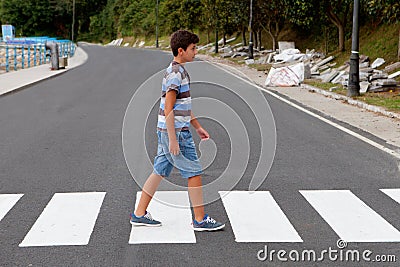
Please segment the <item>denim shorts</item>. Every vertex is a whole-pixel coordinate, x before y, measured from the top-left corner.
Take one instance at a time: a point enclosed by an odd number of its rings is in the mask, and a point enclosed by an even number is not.
[[[179,144],[180,152],[177,156],[173,155],[169,153],[169,142],[168,133],[166,132],[157,131],[158,139],[158,143],[157,154],[154,160],[154,173],[164,177],[168,177],[175,166],[180,172],[183,178],[188,178],[202,174],[202,168],[198,158],[194,142],[190,131],[180,131],[176,132],[176,137]]]

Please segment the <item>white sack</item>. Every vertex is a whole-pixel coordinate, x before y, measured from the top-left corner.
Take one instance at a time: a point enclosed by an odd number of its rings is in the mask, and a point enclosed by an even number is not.
[[[271,68],[266,79],[265,84],[266,86],[277,87],[282,87],[297,86],[302,82],[304,81],[304,63],[299,63],[297,64],[285,67],[277,68]]]

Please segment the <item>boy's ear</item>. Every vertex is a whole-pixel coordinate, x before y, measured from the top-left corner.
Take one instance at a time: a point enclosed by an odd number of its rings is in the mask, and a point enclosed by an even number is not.
[[[178,48],[178,55],[182,53],[183,51],[184,53],[184,49],[182,48]]]

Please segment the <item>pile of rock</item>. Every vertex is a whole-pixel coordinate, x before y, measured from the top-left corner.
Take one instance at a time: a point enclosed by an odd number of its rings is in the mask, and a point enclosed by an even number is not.
[[[119,38],[119,39],[114,40],[104,46],[121,46],[122,42],[123,42],[123,38]]]
[[[400,61],[387,66],[382,70],[377,69],[385,63],[384,58],[378,58],[370,64],[368,56],[362,55],[361,54],[359,62],[360,93],[371,92],[380,92],[392,90],[398,88],[397,82],[394,78],[400,75],[400,71],[391,73],[397,69],[400,69]],[[346,87],[348,86],[349,75],[350,67],[348,62],[337,68],[333,68],[336,63],[328,63],[333,60],[333,56],[328,58],[318,61],[311,67],[311,78],[317,78],[324,82],[330,82],[336,84],[341,84]]]
[[[278,77],[281,76],[286,72],[291,72],[295,69],[305,71],[301,75],[295,73],[300,79],[300,84],[303,79],[319,79],[323,82],[328,82],[348,86],[349,73],[350,67],[348,62],[341,66],[337,67],[333,56],[326,57],[323,53],[317,52],[314,50],[307,50],[303,53],[296,49],[294,42],[278,42],[278,51],[270,50],[258,50],[254,48],[253,59],[249,59],[249,54],[248,46],[244,46],[240,43],[233,45],[228,44],[236,39],[233,38],[226,41],[226,45],[222,45],[224,40],[217,42],[221,45],[219,49],[220,57],[225,58],[234,58],[241,57],[246,64],[265,64],[271,66],[271,70],[275,71],[274,75]],[[368,56],[361,55],[359,63],[360,75],[360,93],[387,91],[398,88],[398,83],[394,78],[400,75],[400,66],[400,62],[395,63],[388,66],[381,70],[377,69],[385,63],[385,59],[379,58],[370,64]],[[210,53],[214,53],[216,49],[213,42],[197,49],[200,50],[205,50]],[[301,64],[305,67],[298,68],[296,64]],[[283,74],[275,72],[278,68]],[[285,85],[281,79],[279,85]],[[274,80],[277,78],[272,76],[270,80]],[[294,83],[288,83],[289,86]]]

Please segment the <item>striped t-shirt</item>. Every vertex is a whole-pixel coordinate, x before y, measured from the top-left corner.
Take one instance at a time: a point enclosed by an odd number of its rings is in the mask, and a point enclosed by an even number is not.
[[[173,61],[166,70],[163,78],[162,85],[162,93],[159,111],[158,115],[158,119],[157,130],[162,131],[167,131],[165,114],[165,105],[166,93],[171,90],[175,90],[177,94],[176,95],[176,101],[173,109],[175,120],[175,130],[178,131],[189,130],[190,123],[191,117],[191,104],[190,87],[189,89],[190,82],[190,78],[188,73],[182,65],[174,61]]]

